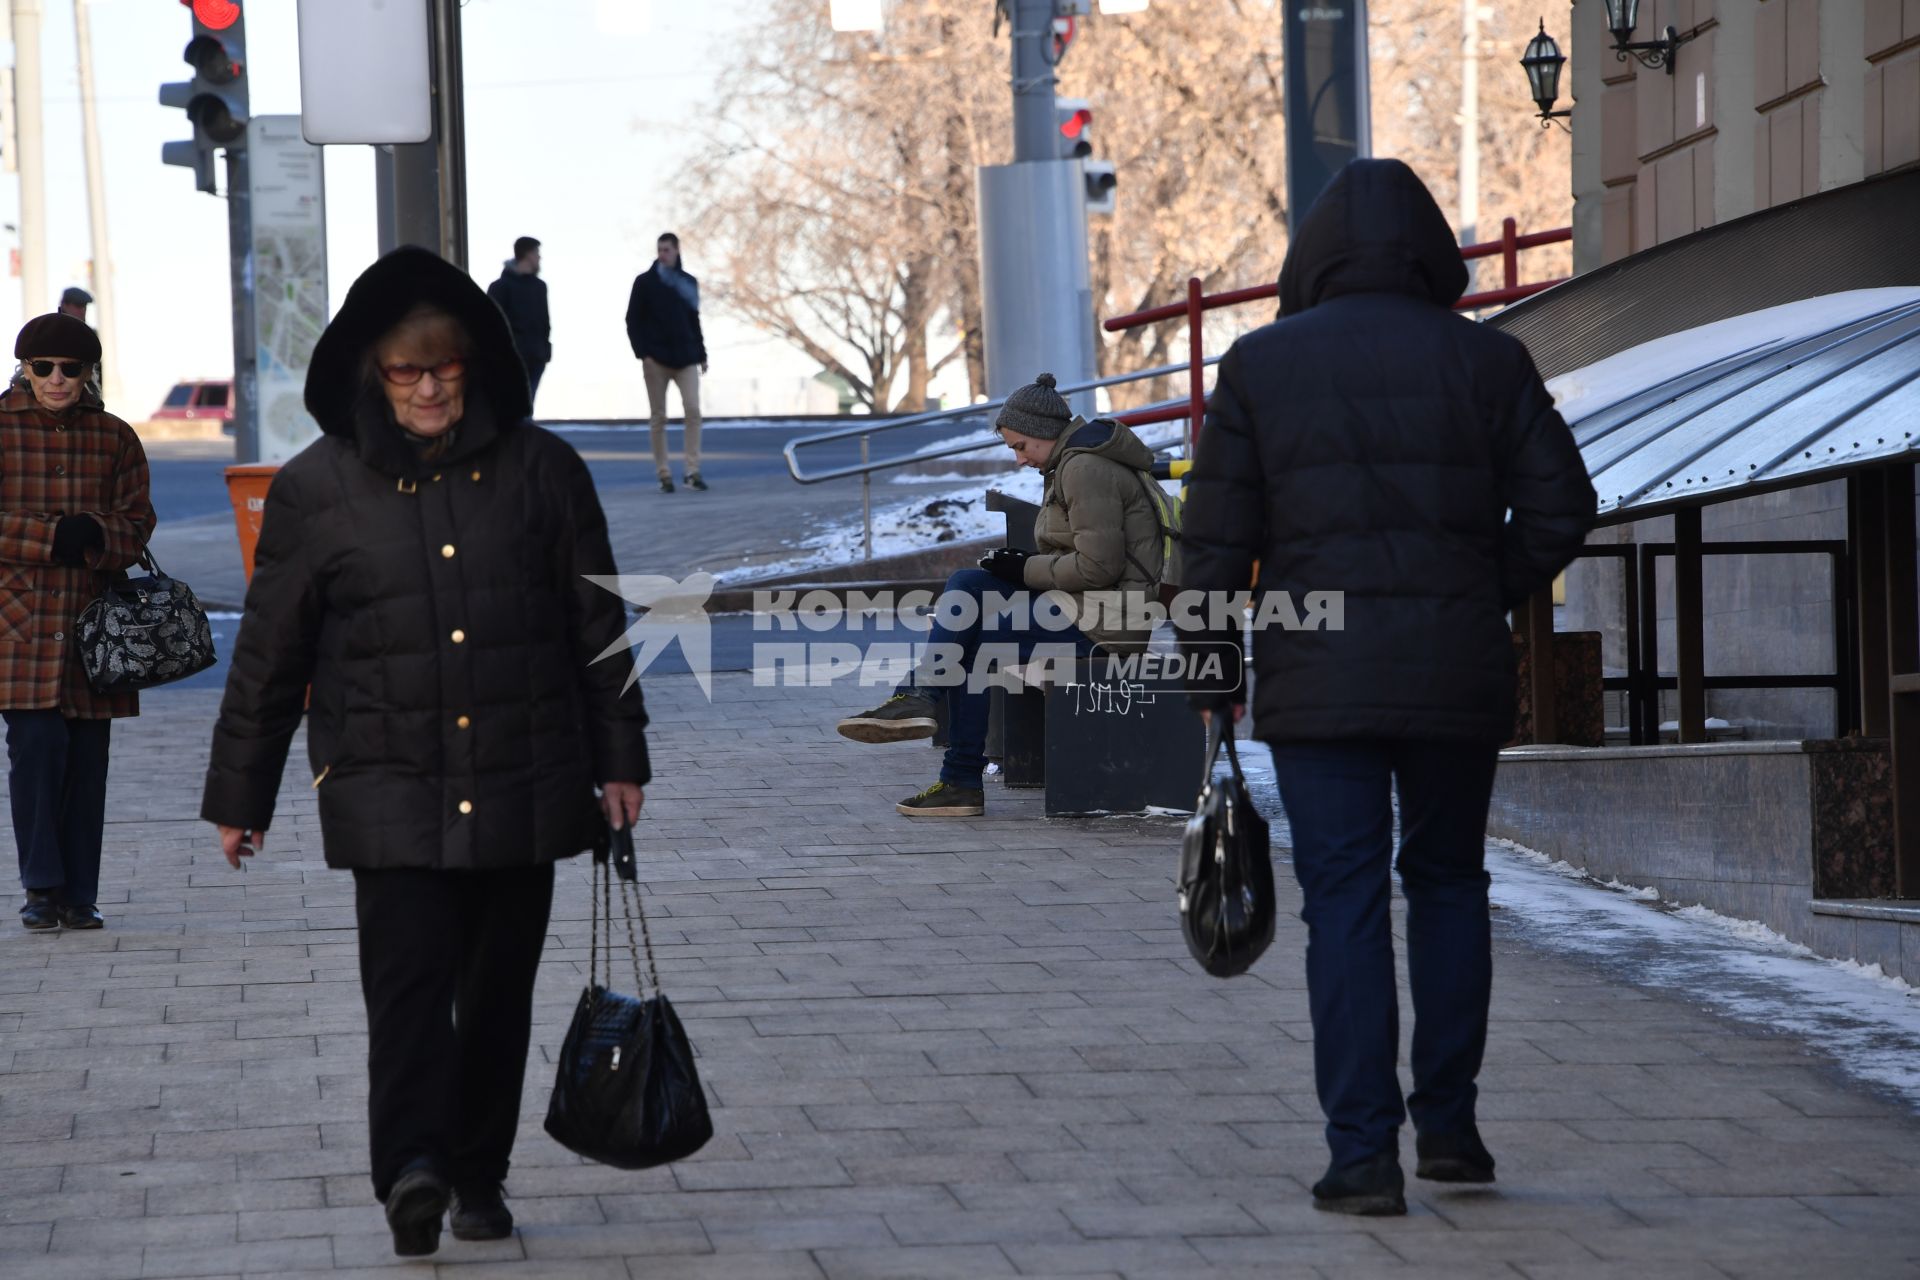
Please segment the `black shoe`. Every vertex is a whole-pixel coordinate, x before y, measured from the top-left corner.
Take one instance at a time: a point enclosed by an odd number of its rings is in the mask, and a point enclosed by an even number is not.
[[[1324,1211],[1363,1216],[1393,1216],[1405,1214],[1404,1179],[1396,1153],[1385,1153],[1339,1168],[1330,1168],[1324,1178],[1313,1186],[1314,1207]]]
[[[843,736],[861,743],[888,743],[931,738],[936,730],[936,707],[932,698],[918,691],[897,692],[872,710],[839,720],[837,730]]]
[[[669,494],[675,492],[675,486],[670,478],[661,478],[659,482],[661,492]]]
[[[29,890],[19,912],[22,926],[29,931],[52,931],[60,928],[61,920],[59,905],[51,893]]]
[[[1416,1139],[1417,1163],[1416,1176],[1427,1180],[1445,1183],[1489,1184],[1495,1182],[1495,1161],[1484,1145],[1475,1127],[1470,1126],[1465,1130],[1442,1134],[1419,1134]]]
[[[392,1233],[394,1253],[399,1256],[412,1257],[431,1255],[438,1250],[443,1219],[448,1207],[451,1193],[446,1180],[425,1161],[416,1161],[404,1170],[389,1192],[386,1202],[386,1216]]]
[[[75,906],[62,904],[59,908],[59,921],[62,927],[68,930],[98,930],[104,928],[104,919],[93,905]]]
[[[449,1215],[449,1227],[455,1239],[468,1242],[504,1239],[512,1234],[514,1219],[504,1202],[504,1192],[497,1183],[479,1186],[454,1189]]]
[[[685,481],[688,488],[698,491],[707,491],[709,487],[698,472],[686,474]]]
[[[984,815],[984,791],[979,788],[968,789],[955,787],[943,782],[936,782],[923,791],[897,804],[897,812],[910,816],[972,817]]]

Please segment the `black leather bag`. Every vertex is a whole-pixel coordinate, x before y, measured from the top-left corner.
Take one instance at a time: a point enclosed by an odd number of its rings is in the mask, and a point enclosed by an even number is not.
[[[636,877],[631,830],[614,833],[612,866],[603,850],[595,853],[589,983],[581,997],[561,1051],[545,1129],[558,1143],[591,1160],[622,1169],[644,1169],[684,1159],[699,1150],[714,1134],[689,1039],[660,986],[644,910],[632,883]],[[611,991],[611,946],[600,982],[600,928],[603,918],[611,929],[612,883],[617,868],[637,991],[645,992],[634,935],[634,916],[639,918],[654,995],[642,998]]]
[[[1275,935],[1277,911],[1268,824],[1253,805],[1234,745],[1231,713],[1223,708],[1211,717],[1205,779],[1195,810],[1185,829],[1178,884],[1178,899],[1182,931],[1192,955],[1209,974],[1223,979],[1246,972],[1270,945]],[[1224,741],[1232,772],[1222,779],[1213,774]]]
[[[189,587],[161,571],[148,551],[143,551],[140,564],[147,570],[147,576],[116,580],[81,612],[75,627],[78,649],[88,683],[96,693],[113,694],[136,692],[183,680],[214,665],[216,659],[209,619]]]

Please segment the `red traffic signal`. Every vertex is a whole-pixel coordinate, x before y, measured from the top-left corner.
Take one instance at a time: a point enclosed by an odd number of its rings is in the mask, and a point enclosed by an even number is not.
[[[230,28],[240,19],[242,13],[240,5],[232,0],[182,0],[182,4],[190,4],[196,20],[209,29],[218,31]]]
[[[1077,140],[1092,123],[1092,114],[1090,109],[1084,107],[1075,110],[1063,118],[1059,126],[1060,132],[1064,137]]]

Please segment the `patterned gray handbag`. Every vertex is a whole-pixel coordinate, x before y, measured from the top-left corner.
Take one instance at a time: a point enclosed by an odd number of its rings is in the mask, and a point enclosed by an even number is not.
[[[187,584],[166,576],[147,551],[143,551],[141,562],[149,576],[117,579],[80,614],[76,627],[80,656],[91,689],[104,694],[135,692],[185,679],[212,666],[217,661],[208,617]]]

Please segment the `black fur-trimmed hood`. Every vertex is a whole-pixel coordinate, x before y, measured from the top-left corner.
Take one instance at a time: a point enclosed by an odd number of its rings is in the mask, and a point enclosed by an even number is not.
[[[355,440],[369,464],[400,463],[402,455],[389,451],[371,411],[365,378],[366,356],[373,346],[414,308],[426,302],[447,311],[464,327],[472,344],[468,362],[467,406],[455,454],[466,455],[530,417],[531,403],[526,371],[501,311],[468,275],[427,250],[408,245],[381,257],[356,280],[340,309],[315,346],[305,389],[305,403],[325,433]],[[392,426],[382,401],[376,416]],[[392,443],[405,449],[394,426]]]

